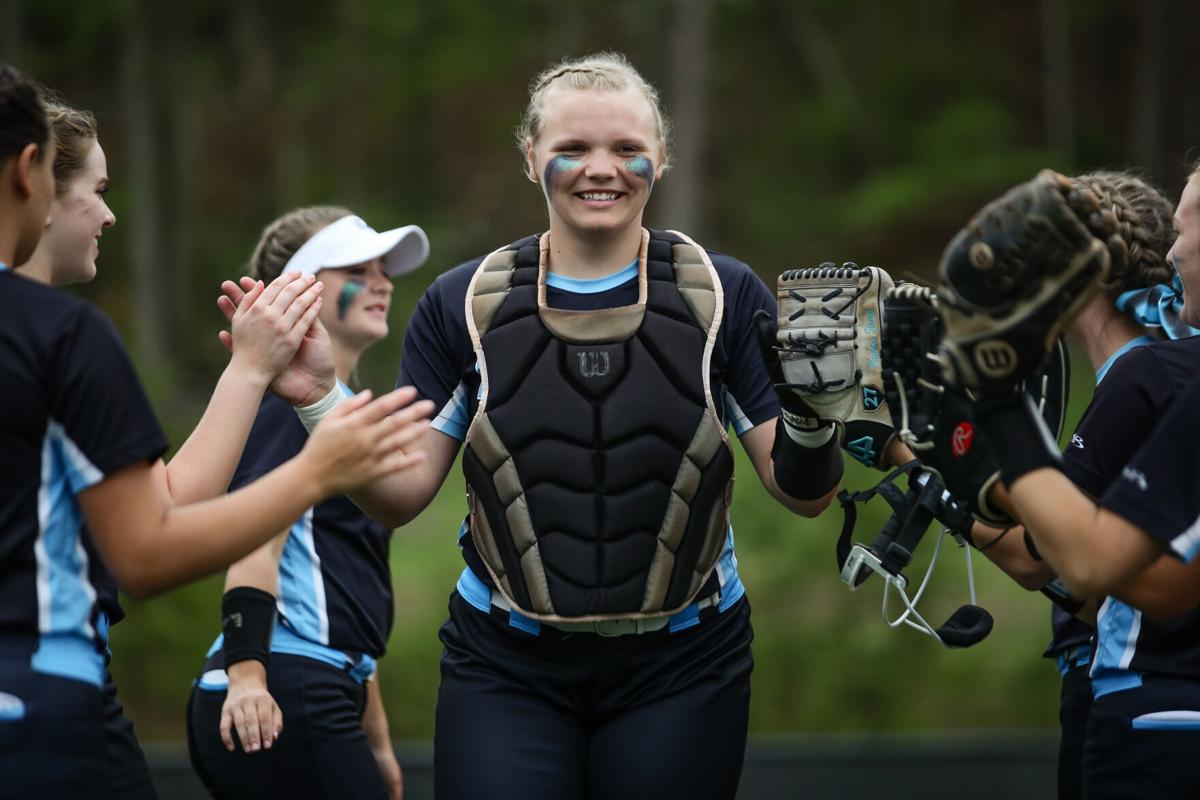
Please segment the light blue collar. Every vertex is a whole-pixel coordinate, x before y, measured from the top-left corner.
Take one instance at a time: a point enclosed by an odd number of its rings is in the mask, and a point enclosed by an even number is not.
[[[547,274],[546,279],[547,286],[574,293],[587,294],[600,293],[617,287],[637,276],[639,263],[636,259],[628,265],[615,273],[600,278],[588,279],[571,278],[551,272]]]
[[[2,272],[6,271],[10,269],[8,265],[4,262],[0,262],[0,272]]]
[[[1101,382],[1111,367],[1120,357],[1133,348],[1154,343],[1156,341],[1153,337],[1146,335],[1142,335],[1127,342],[1123,345],[1106,360],[1096,372],[1096,381],[1097,385]]]

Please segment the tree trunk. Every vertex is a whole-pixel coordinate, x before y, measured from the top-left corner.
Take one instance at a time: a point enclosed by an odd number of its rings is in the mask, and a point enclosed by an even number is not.
[[[1135,58],[1134,95],[1132,126],[1133,151],[1137,162],[1148,170],[1150,178],[1158,185],[1163,185],[1171,176],[1166,147],[1162,137],[1164,83],[1167,79],[1166,69],[1168,1],[1164,0],[1145,0],[1137,6],[1138,33]]]
[[[1074,125],[1074,108],[1072,86],[1072,55],[1069,6],[1067,0],[1042,0],[1041,5],[1043,64],[1043,93],[1046,142],[1061,156],[1066,166],[1073,167],[1075,130]]]
[[[674,154],[671,160],[671,170],[662,190],[661,219],[671,227],[704,240],[702,213],[700,201],[707,135],[709,61],[711,46],[710,36],[711,0],[672,0],[668,72],[670,76],[666,94],[667,105],[674,122]]]
[[[183,270],[179,208],[183,183],[178,155],[176,56],[179,43],[175,31],[173,5],[149,0],[126,0],[126,46],[124,50],[122,91],[127,124],[131,211],[129,222],[135,305],[136,351],[143,368],[160,368],[177,349],[178,332],[186,327],[179,295]]]

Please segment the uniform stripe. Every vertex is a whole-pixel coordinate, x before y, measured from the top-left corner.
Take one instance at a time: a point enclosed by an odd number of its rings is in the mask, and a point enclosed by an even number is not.
[[[1173,552],[1185,562],[1192,562],[1200,551],[1200,518],[1199,517],[1189,528],[1171,540],[1170,545]]]
[[[464,441],[469,423],[466,401],[466,388],[464,383],[460,381],[450,398],[449,398],[431,424],[432,428],[446,434],[459,441]]]
[[[1142,684],[1141,675],[1128,669],[1136,653],[1137,640],[1141,625],[1141,612],[1112,597],[1107,597],[1100,607],[1097,620],[1097,639],[1099,644],[1090,672],[1092,680],[1094,697],[1098,698],[1110,693],[1138,687]]]
[[[80,539],[84,521],[75,495],[103,480],[104,474],[92,464],[56,421],[50,420],[43,443],[38,506],[39,532],[34,544],[38,617],[39,645],[31,662],[34,670],[99,683],[102,659],[93,646],[96,633],[90,620],[97,593],[88,578],[88,557]]]
[[[286,542],[280,564],[278,609],[298,634],[320,644],[329,645],[329,620],[320,557],[316,550],[313,532],[313,509],[310,508],[300,520],[293,524]]]
[[[722,389],[722,401],[725,422],[732,425],[736,435],[740,436],[753,427],[749,419],[730,392],[726,389]]]

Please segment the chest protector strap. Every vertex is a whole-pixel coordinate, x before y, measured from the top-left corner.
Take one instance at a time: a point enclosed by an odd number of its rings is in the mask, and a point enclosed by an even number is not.
[[[463,465],[469,491],[471,536],[497,590],[524,615],[547,622],[642,618],[676,613],[690,604],[712,574],[726,539],[733,482],[733,454],[712,398],[711,359],[723,312],[722,286],[706,252],[682,234],[642,231],[636,304],[592,311],[553,309],[546,304],[548,236],[530,237],[491,253],[477,269],[466,295],[466,317],[481,376],[480,400],[466,437]]]

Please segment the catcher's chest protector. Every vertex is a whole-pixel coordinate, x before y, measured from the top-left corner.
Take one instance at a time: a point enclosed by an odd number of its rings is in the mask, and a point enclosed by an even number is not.
[[[639,302],[633,305],[593,311],[554,310],[545,304],[547,236],[528,238],[489,255],[476,271],[466,295],[466,315],[481,374],[481,398],[467,434],[463,465],[469,490],[470,530],[476,547],[501,594],[524,614],[545,621],[633,618],[674,613],[690,604],[713,570],[725,540],[733,480],[733,457],[710,393],[710,361],[723,310],[722,288],[706,252],[682,235],[643,231],[639,275]]]

